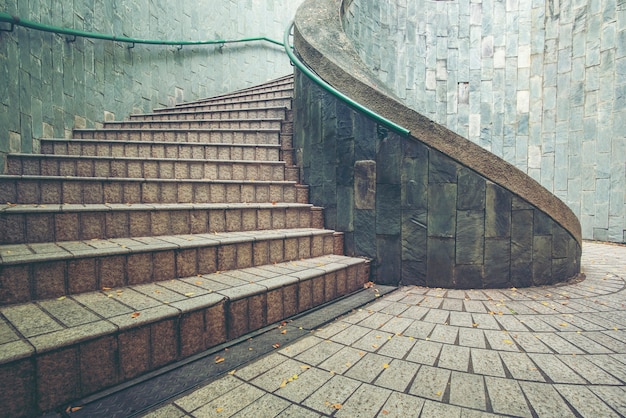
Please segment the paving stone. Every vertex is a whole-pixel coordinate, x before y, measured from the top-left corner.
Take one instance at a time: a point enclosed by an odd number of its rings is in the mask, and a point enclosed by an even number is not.
[[[420,340],[416,343],[411,351],[407,356],[406,360],[422,364],[433,366],[437,360],[440,354],[443,344],[435,342],[425,341]]]
[[[441,351],[437,365],[438,367],[465,372],[468,370],[470,355],[470,349],[467,347],[463,347],[452,345],[444,344]]]
[[[388,417],[397,417],[397,418],[409,416],[420,416],[421,410],[424,403],[424,400],[410,395],[393,391],[382,408],[381,414]]]
[[[232,415],[240,411],[247,406],[264,396],[264,392],[247,383],[243,383],[229,391],[229,392],[209,402],[207,402],[199,408],[193,411],[193,417],[208,417],[215,416],[218,410],[227,416]]]
[[[348,398],[341,408],[335,415],[337,417],[353,417],[357,416],[368,417],[375,417],[387,400],[392,392],[389,390],[366,384],[363,384]]]
[[[242,385],[241,381],[231,376],[226,377],[215,381],[175,401],[175,404],[184,410],[190,412],[227,393]]]
[[[453,371],[450,377],[450,404],[476,409],[482,410],[486,408],[486,396],[484,388],[485,386],[483,377],[481,376]]]
[[[354,393],[361,384],[360,382],[338,375],[334,375],[328,382],[306,399],[303,403],[303,405],[325,414],[331,414],[337,409],[332,406],[338,404],[343,405],[348,398]]]
[[[519,416],[530,416],[532,415],[529,409],[519,384],[515,381],[508,379],[489,377],[485,378],[488,395],[494,412],[500,414]]]
[[[575,408],[577,412],[583,416],[619,417],[619,415],[608,406],[590,390],[586,387],[571,385],[555,385],[556,390]]]
[[[506,376],[502,362],[497,352],[489,350],[472,348],[471,351],[471,366],[474,373],[482,375],[486,375],[500,377],[504,377]]]
[[[385,345],[393,336],[393,334],[380,331],[371,331],[360,339],[353,344],[352,343],[352,347],[361,350],[373,352],[376,351]]]
[[[325,340],[303,352],[295,357],[299,361],[309,364],[316,365],[324,361],[330,357],[343,348],[343,346],[339,344],[333,342],[329,340]]]
[[[466,347],[482,348],[486,348],[486,342],[485,337],[482,330],[471,328],[459,328],[459,345]]]
[[[352,347],[344,347],[338,351],[319,364],[320,365],[317,366],[334,374],[342,374],[350,372],[352,369],[366,354],[365,352]]]
[[[457,417],[461,417],[462,412],[462,408],[453,405],[449,405],[444,403],[426,400],[422,408],[420,417],[426,417],[430,418],[443,417],[443,416],[452,418]]]
[[[286,383],[281,382],[280,388],[275,392],[277,395],[287,399],[295,403],[300,403],[310,395],[317,390],[330,379],[331,379],[333,375],[324,370],[309,368],[311,369],[301,369],[301,373],[299,374],[297,379],[285,382]]]
[[[438,401],[441,401],[448,387],[451,372],[447,370],[426,366],[421,366],[409,391],[410,394]]]
[[[276,416],[287,408],[290,404],[289,402],[271,394],[266,394],[242,410],[233,415],[233,417],[244,418],[244,417],[255,418],[261,416]]]
[[[545,380],[534,363],[530,359],[526,354],[522,353],[504,352],[500,352],[499,354],[506,368],[510,373],[514,379],[545,382]]]
[[[626,415],[626,392],[623,387],[617,386],[593,386],[589,388],[595,393],[595,394],[612,408],[619,414],[623,416]]]
[[[395,336],[386,342],[385,345],[376,352],[381,355],[388,356],[399,359],[404,358],[407,353],[412,349],[416,342],[416,340],[412,337],[399,336]]]
[[[619,381],[603,370],[586,359],[585,356],[570,356],[562,355],[557,358],[592,385],[619,385]]]

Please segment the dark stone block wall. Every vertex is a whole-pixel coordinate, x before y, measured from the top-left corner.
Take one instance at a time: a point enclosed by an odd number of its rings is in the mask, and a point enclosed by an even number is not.
[[[517,196],[415,138],[403,136],[387,129],[350,108],[297,72],[294,108],[294,144],[304,183],[310,185],[310,202],[324,207],[326,227],[345,232],[344,246],[347,254],[371,258],[376,283],[393,284],[412,284],[450,288],[500,288],[550,284],[574,277],[580,270],[580,245],[567,231],[544,213]]]

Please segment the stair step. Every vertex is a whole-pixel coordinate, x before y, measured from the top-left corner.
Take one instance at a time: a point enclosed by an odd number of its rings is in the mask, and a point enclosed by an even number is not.
[[[235,95],[243,93],[256,92],[260,92],[273,90],[280,89],[287,87],[293,90],[294,83],[294,79],[293,75],[289,75],[278,79],[272,80],[265,83],[244,88],[230,92],[221,94],[203,99],[199,99],[199,101],[220,97]]]
[[[360,289],[368,279],[369,265],[365,260],[333,255],[301,261],[259,266],[234,272],[216,273],[151,284],[142,284],[96,291],[74,296],[61,297],[0,308],[3,318],[0,322],[3,338],[0,353],[0,378],[15,382],[14,397],[23,409],[15,412],[30,416],[109,387],[206,350],[217,345]],[[22,404],[23,399],[31,399],[32,404]]]
[[[265,203],[255,204],[233,203],[231,204],[149,204],[63,205],[0,205],[0,224],[3,234],[0,238],[0,245],[14,244],[69,241],[171,235],[200,234],[260,230],[307,228],[323,228],[322,210],[309,204],[287,203]]]
[[[67,178],[40,176],[9,176],[1,175],[0,180],[0,194],[5,202],[20,204],[94,204],[117,203],[261,203],[269,202],[308,203],[307,188],[290,181],[234,181],[223,180],[163,179],[76,177]]]
[[[259,100],[263,100],[281,98],[291,98],[293,94],[293,85],[281,86],[273,88],[236,92],[199,100],[187,103],[182,103],[175,106],[178,107],[184,107],[190,104],[220,103],[239,102],[245,102]]]
[[[279,119],[268,119],[261,120],[257,119],[243,120],[208,119],[204,120],[197,119],[195,120],[167,120],[145,121],[127,121],[105,122],[102,129],[123,130],[132,130],[136,129],[149,130],[155,130],[162,129],[169,130],[173,129],[182,130],[202,129],[211,130],[222,130],[226,129],[231,130],[280,130],[282,121]]]
[[[270,119],[277,119],[286,120],[286,107],[270,107],[268,108],[250,108],[227,110],[229,109],[199,112],[189,111],[167,112],[140,114],[132,114],[129,116],[130,120],[221,120],[238,119],[238,120],[261,119],[265,118]]]
[[[82,129],[76,129],[74,132],[75,137],[79,139],[117,140],[130,141],[151,141],[205,143],[275,144],[279,143],[280,129],[268,129],[234,130],[226,129],[222,130],[214,129],[210,130],[200,129],[124,129],[115,130]]]
[[[10,154],[7,158],[9,175],[60,176],[127,178],[178,179],[241,180],[285,181],[284,161],[223,160],[175,159],[157,158],[147,159],[139,157],[94,157],[32,154]]]
[[[224,160],[229,159],[238,160],[279,161],[280,144],[257,144],[215,143],[208,144],[198,143],[150,141],[132,141],[81,139],[41,139],[41,154],[75,155],[79,156],[128,157],[158,158]]]
[[[0,305],[25,302],[93,291],[103,287],[117,287],[132,284],[147,283],[220,271],[240,269],[278,262],[297,260],[333,254],[335,246],[335,231],[313,228],[290,229],[159,236],[43,243],[0,245]]]
[[[190,103],[182,104],[177,106],[171,107],[158,108],[154,109],[154,113],[167,112],[174,112],[183,111],[181,112],[196,111],[229,110],[238,109],[263,108],[270,107],[283,107],[291,110],[292,101],[291,97],[279,97],[280,98],[250,100],[244,101],[236,101],[221,103],[197,103],[199,104]]]
[[[195,104],[200,103],[216,103],[227,101],[244,101],[264,99],[280,97],[292,96],[293,92],[293,82],[267,87],[259,87],[254,89],[242,90],[230,93],[197,100],[190,102],[178,104],[179,105],[185,105],[191,103]]]

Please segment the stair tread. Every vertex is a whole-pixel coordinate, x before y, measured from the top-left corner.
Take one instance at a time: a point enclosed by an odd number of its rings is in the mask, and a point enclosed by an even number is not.
[[[8,204],[6,203],[0,204],[0,214],[23,213],[52,213],[93,212],[155,210],[163,211],[172,210],[198,210],[253,209],[294,208],[312,208],[313,204],[282,202],[274,203],[149,203],[130,203],[126,204],[122,203],[118,204],[113,203],[97,204]]]
[[[364,259],[335,255],[326,255],[309,259],[271,264],[232,271],[227,271],[157,282],[114,288],[106,288],[96,291],[1,307],[0,312],[6,320],[0,318],[0,364],[6,363],[71,345],[126,329],[143,326],[162,320],[176,318],[185,313],[219,304],[225,300],[240,300],[364,262]]]
[[[56,181],[60,180],[67,181],[106,181],[111,182],[115,181],[134,182],[159,182],[180,183],[184,182],[197,183],[214,183],[237,184],[298,184],[294,181],[282,180],[278,181],[270,180],[243,180],[199,179],[169,179],[151,178],[129,177],[89,177],[67,176],[54,176],[32,175],[9,175],[1,174],[0,180],[52,180]]]
[[[161,112],[137,113],[130,114],[129,117],[134,118],[136,117],[149,116],[180,115],[185,114],[210,113],[223,113],[237,111],[237,112],[242,111],[253,111],[276,110],[286,110],[286,107],[282,106],[268,106],[264,107],[255,107],[232,109],[217,109],[198,112],[191,111],[187,112],[174,112],[176,111],[168,112],[163,111]]]
[[[335,231],[315,228],[293,228],[295,229],[265,230],[226,232],[207,234],[194,234],[155,236],[124,238],[98,239],[74,241],[14,244],[0,245],[0,265],[10,265],[31,262],[38,262],[91,257],[99,257],[132,253],[138,253],[179,249],[228,245],[251,241],[292,238],[297,237],[331,234]]]
[[[89,160],[95,159],[99,160],[120,161],[162,161],[183,162],[204,163],[202,162],[213,163],[219,163],[226,164],[230,163],[243,164],[259,164],[284,165],[286,162],[279,160],[250,160],[228,159],[203,159],[183,158],[147,157],[107,156],[89,156],[81,155],[59,154],[27,154],[9,153],[7,157],[30,159],[66,159]]]
[[[74,129],[74,133],[97,132],[113,132],[117,131],[132,132],[206,132],[280,132],[281,128],[113,128],[109,129],[89,128],[84,128],[82,129]]]

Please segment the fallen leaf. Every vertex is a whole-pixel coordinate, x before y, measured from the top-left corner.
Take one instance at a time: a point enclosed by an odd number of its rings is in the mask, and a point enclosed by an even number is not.
[[[185,293],[184,296],[189,297],[193,296],[194,294],[194,292],[187,292],[189,293]]]
[[[216,407],[216,412],[219,413],[220,413],[224,410],[223,409],[222,407],[218,407],[217,409]]]
[[[65,411],[67,413],[73,413],[78,411],[82,409],[84,407],[80,406],[75,407],[69,406],[68,406]]]
[[[374,286],[374,283],[370,281],[368,283],[367,281],[364,285],[364,288],[370,288]]]
[[[390,365],[386,363],[384,364],[383,365],[383,369],[387,369],[389,366]]]
[[[140,312],[133,312],[131,315],[132,318],[138,318],[136,317],[140,316]]]
[[[102,287],[103,292],[104,291],[108,291],[113,289],[109,287],[108,287]]]
[[[312,367],[308,365],[301,365],[300,367],[305,370],[309,369]]]
[[[216,364],[220,363],[225,361],[225,358],[220,356],[216,356],[215,361]]]
[[[279,386],[280,388],[284,388],[287,384],[287,380],[283,379],[280,385]]]
[[[281,331],[281,334],[286,334],[287,332],[287,330],[285,329]]]
[[[272,345],[273,348],[278,349],[280,346],[280,344],[278,343],[276,343]]]
[[[389,413],[389,411],[387,410],[382,410],[382,414],[384,415],[388,415]]]
[[[331,405],[332,408],[338,410],[342,408],[342,404],[338,403],[336,403]]]
[[[472,326],[473,327],[475,328],[479,326],[479,324],[477,323],[473,323]]]
[[[61,296],[56,299],[59,301],[66,299],[66,296]]]
[[[196,281],[195,284],[200,285],[204,282],[201,281]]]
[[[512,344],[514,343],[510,340],[504,340],[502,341],[506,344]]]
[[[228,371],[228,375],[233,375],[235,374],[237,370],[235,369],[233,370],[229,372]]]

